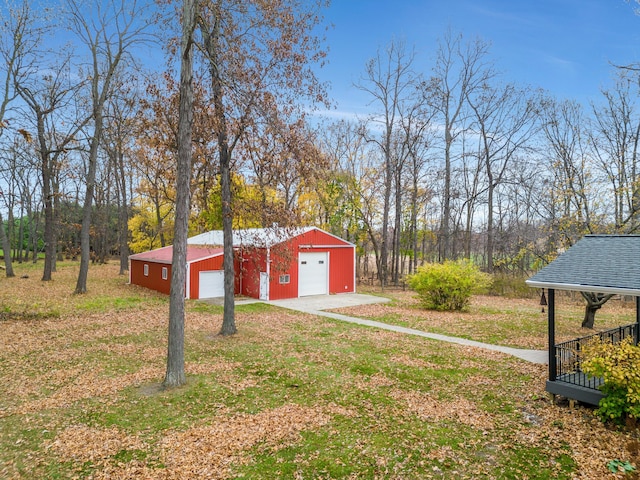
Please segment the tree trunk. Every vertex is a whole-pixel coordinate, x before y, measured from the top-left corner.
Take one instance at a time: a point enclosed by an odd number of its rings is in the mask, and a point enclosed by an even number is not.
[[[581,326],[585,328],[594,329],[595,316],[596,312],[602,307],[599,305],[593,305],[587,304],[585,308],[585,313],[583,321]]]
[[[581,327],[593,329],[595,320],[595,314],[608,300],[614,296],[613,294],[607,294],[587,292],[581,292],[581,294],[587,303],[585,307],[585,315]]]
[[[223,99],[223,82],[220,76],[219,51],[220,21],[216,18],[211,26],[203,24],[201,29],[205,47],[208,57],[212,86],[212,93],[218,148],[221,182],[221,199],[223,234],[224,300],[223,321],[220,334],[226,336],[235,334],[237,331],[235,323],[235,280],[233,242],[233,221],[231,201],[231,157],[232,153],[229,143],[227,129],[227,115]]]
[[[444,183],[443,206],[440,232],[439,247],[439,261],[445,261],[449,259],[450,232],[451,210],[451,201],[450,197],[451,189],[451,149],[453,141],[450,129],[450,122],[447,114],[445,126],[445,154],[444,177]]]
[[[40,142],[41,156],[41,166],[44,210],[44,230],[45,256],[42,281],[51,281],[53,268],[55,260],[55,249],[56,245],[55,238],[55,221],[53,207],[53,194],[51,190],[51,162],[49,153],[46,150],[46,140],[44,140],[44,119],[38,115],[38,129],[39,135],[42,129],[42,141]]]
[[[90,150],[89,159],[89,168],[87,176],[80,237],[81,256],[80,267],[76,286],[74,294],[84,294],[87,290],[87,285],[88,271],[91,253],[90,248],[90,238],[91,222],[97,163],[98,145],[100,141],[102,126],[102,117],[101,112],[96,114],[95,123],[95,131]]]
[[[11,255],[11,248],[10,243],[5,231],[3,218],[0,212],[0,243],[3,249],[6,277],[10,278],[15,276],[12,266]]]
[[[192,38],[196,16],[195,0],[184,0],[183,6],[179,114],[178,137],[178,159],[176,181],[176,216],[175,221],[171,279],[167,360],[167,368],[163,388],[177,387],[186,383],[184,363],[184,332],[185,288],[187,265],[187,249],[188,223],[190,207],[190,187],[192,160],[193,105],[194,100],[193,83],[193,51]]]
[[[237,330],[235,323],[235,277],[233,245],[231,195],[230,156],[225,147],[221,152],[221,182],[223,237],[223,245],[224,291],[224,304],[223,323],[221,329],[220,334],[225,336],[235,334]]]
[[[493,259],[494,255],[495,231],[494,226],[494,191],[495,187],[493,181],[493,176],[489,173],[488,178],[489,187],[488,185],[487,210],[487,242],[486,246],[487,256],[487,272],[493,273],[494,269],[494,263]]]
[[[119,254],[120,260],[120,270],[119,274],[122,275],[129,269],[128,262],[129,251],[128,242],[128,204],[126,184],[126,175],[124,167],[124,159],[121,151],[116,154],[118,160],[116,178],[116,186],[118,193],[118,221],[119,225],[118,232]]]
[[[388,274],[388,252],[389,248],[388,241],[388,233],[392,184],[392,167],[390,155],[388,151],[390,147],[390,140],[387,143],[387,152],[385,152],[385,170],[384,193],[383,215],[383,219],[380,246],[380,258],[378,274],[381,284],[382,290],[386,286]]]

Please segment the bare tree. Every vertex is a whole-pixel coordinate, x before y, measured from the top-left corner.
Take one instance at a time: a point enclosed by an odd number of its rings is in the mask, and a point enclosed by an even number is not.
[[[103,9],[103,2],[96,2],[95,9],[92,13],[92,21],[87,18],[85,6],[76,0],[68,0],[69,18],[72,30],[83,44],[88,48],[90,61],[89,74],[90,100],[92,127],[89,143],[89,149],[82,223],[80,235],[81,243],[81,262],[75,290],[76,295],[87,292],[87,281],[90,256],[90,233],[92,208],[99,149],[101,144],[104,125],[104,107],[106,102],[114,93],[115,78],[132,49],[149,40],[144,33],[150,23],[145,19],[146,11],[136,1],[112,0]]]
[[[462,44],[462,36],[448,31],[439,45],[432,77],[426,87],[425,93],[428,103],[439,113],[444,139],[444,152],[442,204],[442,215],[439,236],[439,256],[441,260],[446,260],[453,254],[451,238],[452,216],[452,165],[455,153],[454,146],[458,136],[463,132],[462,126],[468,97],[483,86],[488,84],[494,74],[492,67],[488,60],[489,46],[486,42],[477,39],[467,44]]]
[[[182,12],[182,30],[180,54],[181,59],[180,76],[180,90],[178,136],[178,154],[176,192],[176,215],[173,250],[170,296],[167,366],[163,387],[168,388],[179,386],[186,383],[184,364],[184,335],[185,289],[187,262],[187,249],[188,223],[190,207],[190,186],[192,162],[193,96],[193,66],[194,34],[198,12],[197,0],[184,0]]]
[[[105,128],[103,145],[108,156],[115,188],[118,217],[118,249],[120,261],[120,275],[124,275],[128,268],[129,247],[128,242],[128,224],[131,200],[129,193],[131,189],[130,181],[132,168],[131,164],[132,150],[131,140],[134,130],[134,118],[135,95],[132,90],[123,84],[120,89],[122,94],[113,97],[106,107],[109,120]]]
[[[552,193],[557,209],[553,218],[549,218],[552,227],[560,236],[560,244],[555,247],[568,247],[586,233],[597,233],[602,217],[596,212],[599,195],[587,151],[587,140],[585,132],[587,122],[582,107],[574,101],[558,101],[547,99],[543,104],[541,125],[546,141],[547,160],[552,173],[551,184]]]
[[[509,167],[517,153],[526,149],[529,140],[535,132],[536,109],[532,100],[528,98],[525,91],[518,89],[512,83],[502,87],[486,86],[467,98],[475,116],[475,121],[479,136],[479,158],[484,167],[486,177],[487,211],[487,239],[486,250],[488,271],[492,272],[494,268],[495,221],[495,192],[509,174]]]
[[[234,306],[234,270],[231,177],[234,150],[250,125],[261,119],[269,124],[269,118],[277,118],[280,110],[290,117],[301,108],[301,99],[307,98],[312,102],[324,99],[324,87],[317,80],[309,65],[322,59],[324,54],[319,47],[319,40],[312,32],[320,20],[319,12],[324,1],[302,3],[291,0],[276,0],[269,2],[249,3],[238,0],[210,0],[201,2],[199,24],[211,87],[214,133],[216,137],[220,170],[224,251],[224,313],[221,335],[231,335],[236,333]]]
[[[40,30],[36,25],[36,16],[31,7],[30,3],[26,0],[16,5],[5,1],[0,10],[4,17],[3,22],[0,22],[0,56],[3,64],[0,68],[1,77],[0,94],[0,139],[9,126],[8,111],[12,102],[19,96],[15,88],[15,81],[20,77],[32,58],[32,51],[36,46],[40,38]],[[4,227],[4,222],[0,214],[0,241],[2,245],[4,255],[5,273],[7,277],[14,277],[12,262],[9,236]],[[11,217],[11,209],[8,216]]]
[[[403,135],[403,129],[400,121],[403,108],[410,108],[408,105],[415,96],[416,89],[419,83],[418,75],[413,71],[414,53],[406,51],[405,44],[393,40],[383,53],[378,50],[377,57],[367,62],[365,75],[357,87],[371,96],[371,103],[376,104],[378,110],[370,116],[369,121],[381,127],[380,137],[374,133],[377,127],[373,127],[367,135],[367,140],[373,143],[380,149],[383,159],[383,204],[382,225],[380,237],[380,254],[378,268],[378,273],[382,286],[386,285],[388,278],[389,236],[392,193],[396,187],[396,196],[402,195],[397,189],[398,181],[393,180],[400,177],[400,172],[408,151],[402,149],[404,142],[397,139]],[[396,224],[395,229],[400,229],[400,225]],[[399,198],[395,208],[398,209]]]
[[[36,131],[35,139],[37,152],[40,160],[40,169],[43,201],[44,205],[44,231],[45,253],[44,269],[42,281],[51,281],[56,258],[57,242],[55,207],[60,198],[60,174],[64,165],[63,161],[71,149],[77,148],[78,134],[89,121],[89,117],[79,116],[79,110],[74,103],[80,84],[70,81],[69,62],[68,56],[61,65],[52,65],[48,73],[41,76],[36,69],[31,71],[29,77],[22,78],[14,84],[17,91],[33,116],[32,120]],[[27,131],[23,130],[24,137],[29,141],[34,137]]]
[[[603,106],[593,106],[593,127],[590,132],[590,139],[600,166],[610,186],[608,196],[611,200],[615,232],[634,233],[640,228],[640,119],[634,102],[637,95],[637,78],[629,72],[622,72],[611,89],[601,91],[605,101]]]

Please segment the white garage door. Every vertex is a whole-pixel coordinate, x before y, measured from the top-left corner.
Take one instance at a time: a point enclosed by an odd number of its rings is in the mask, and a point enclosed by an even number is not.
[[[308,253],[299,253],[299,296],[320,295],[328,293],[328,252],[310,252]]]
[[[221,269],[220,271],[201,271],[199,274],[199,298],[207,298],[224,297],[224,273]]]

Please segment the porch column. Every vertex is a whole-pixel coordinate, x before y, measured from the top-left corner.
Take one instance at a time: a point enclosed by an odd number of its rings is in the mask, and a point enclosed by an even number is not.
[[[555,381],[557,369],[556,363],[555,344],[555,289],[548,289],[548,331],[549,353],[549,381]]]

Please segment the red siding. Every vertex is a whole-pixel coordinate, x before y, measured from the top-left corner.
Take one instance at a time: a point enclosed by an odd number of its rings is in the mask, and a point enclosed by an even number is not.
[[[349,248],[335,248],[329,251],[329,289],[330,293],[355,293],[355,247]]]
[[[260,294],[260,272],[266,272],[266,250],[258,248],[243,248],[239,255],[242,265],[236,272],[240,286],[240,290],[241,294],[254,298],[259,298]]]
[[[344,240],[320,230],[311,230],[290,240],[271,248],[267,263],[267,250],[258,248],[244,248],[235,254],[235,293],[255,298],[260,297],[260,273],[269,271],[269,298],[273,300],[298,297],[298,257],[300,252],[328,252],[329,284],[329,293],[335,294],[355,292],[355,247]],[[152,261],[131,259],[131,283],[143,286],[166,294],[170,294],[170,285],[171,265]],[[199,275],[201,271],[219,270],[223,269],[223,255],[194,261],[189,266],[189,298],[195,299],[199,298]],[[280,284],[281,274],[288,274],[291,281],[287,284]],[[162,267],[167,268],[167,280],[162,280]],[[149,275],[144,277],[143,270],[145,264],[149,265]]]
[[[350,293],[355,292],[355,283],[354,246],[345,241],[320,230],[312,230],[307,232],[273,248],[271,252],[271,269],[269,298],[273,300],[298,297],[298,252],[329,252],[329,293],[335,294],[340,293]],[[279,284],[279,278],[281,274],[290,274],[290,284]]]
[[[149,261],[137,260],[131,259],[131,283],[155,290],[168,295],[170,292],[171,264],[156,263]],[[162,268],[167,268],[167,280],[162,279]],[[144,276],[144,265],[148,265],[148,276]]]
[[[191,263],[189,269],[189,278],[190,284],[189,299],[199,299],[199,275],[201,271],[222,270],[223,268],[223,255],[218,256],[201,260]]]
[[[269,299],[274,300],[298,297],[298,246],[297,237],[287,242],[276,246],[271,249],[270,277],[269,286]],[[290,282],[287,284],[280,284],[280,275],[290,274]]]

